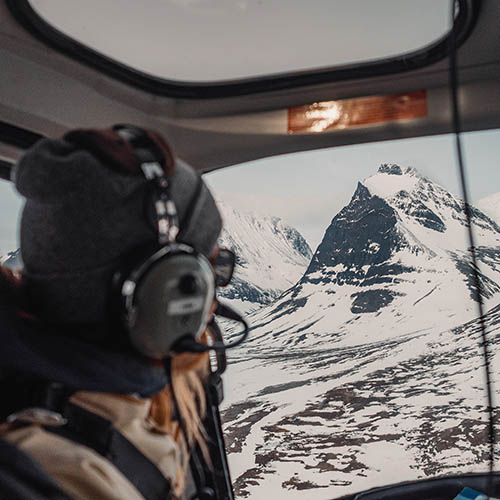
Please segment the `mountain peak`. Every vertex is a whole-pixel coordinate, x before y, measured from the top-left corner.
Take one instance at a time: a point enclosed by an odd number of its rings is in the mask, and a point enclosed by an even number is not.
[[[221,212],[224,224],[219,243],[233,250],[237,256],[237,265],[231,285],[219,291],[220,296],[232,301],[243,310],[250,310],[273,301],[285,290],[294,284],[303,274],[312,256],[312,252],[306,241],[298,231],[290,226],[279,217],[239,211],[228,205],[218,201],[217,204]]]
[[[366,179],[362,183],[372,195],[376,195],[382,198],[387,199],[391,198],[402,191],[410,193],[416,189],[420,182],[425,180],[414,168],[410,167],[403,168],[396,164],[381,164],[376,174]]]
[[[372,196],[370,192],[365,185],[360,182],[358,182],[357,187],[351,199],[351,203],[362,200],[368,200]]]
[[[391,163],[384,163],[379,166],[377,173],[379,173],[398,176],[402,176],[407,175],[422,178],[419,172],[413,167],[408,166],[404,168],[397,164]]]
[[[401,167],[396,164],[385,163],[381,164],[378,170],[379,173],[384,173],[392,175],[402,175],[403,173]]]

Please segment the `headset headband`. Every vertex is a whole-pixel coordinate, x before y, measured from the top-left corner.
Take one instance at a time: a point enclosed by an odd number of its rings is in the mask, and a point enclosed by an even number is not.
[[[117,125],[112,128],[122,139],[130,145],[134,156],[139,164],[140,169],[146,180],[150,182],[155,193],[154,200],[154,205],[156,216],[159,244],[163,245],[174,242],[179,232],[179,224],[177,210],[175,204],[169,194],[169,183],[168,178],[163,167],[164,156],[158,146],[151,138],[146,131],[130,125]]]
[[[132,174],[142,174],[152,187],[157,226],[159,244],[163,245],[174,242],[179,232],[179,223],[176,207],[169,195],[169,178],[175,172],[175,160],[169,147],[162,137],[154,132],[136,127],[132,125],[118,124],[109,129],[79,129],[71,131],[64,136],[64,140],[72,143],[90,152],[102,161],[104,165],[122,172]]]

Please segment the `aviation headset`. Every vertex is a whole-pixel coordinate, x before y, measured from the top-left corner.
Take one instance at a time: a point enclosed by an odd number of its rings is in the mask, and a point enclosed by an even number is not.
[[[217,283],[213,268],[207,258],[190,246],[176,241],[179,230],[178,216],[175,204],[169,195],[170,184],[163,167],[164,157],[161,151],[144,130],[128,125],[117,125],[112,129],[131,146],[143,174],[150,184],[155,213],[158,236],[157,245],[145,255],[136,258],[134,263],[127,270],[116,273],[113,282],[113,294],[118,301],[121,319],[128,333],[131,344],[142,354],[155,359],[162,359],[175,352],[201,352],[211,349],[226,349],[240,343],[243,339],[228,345],[218,341],[209,346],[196,341],[207,326],[207,318],[215,297],[215,285],[229,283],[234,265],[221,266],[228,274]],[[248,328],[243,318],[226,306],[219,306],[218,313],[245,324],[245,334]]]

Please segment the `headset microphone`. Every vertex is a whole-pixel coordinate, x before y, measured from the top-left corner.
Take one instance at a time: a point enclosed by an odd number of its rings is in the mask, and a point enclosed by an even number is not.
[[[220,302],[214,314],[240,323],[242,324],[244,328],[237,339],[229,343],[225,343],[222,338],[216,338],[214,343],[210,345],[206,345],[195,341],[192,337],[186,336],[178,340],[176,344],[175,343],[172,350],[179,352],[192,352],[199,353],[211,350],[218,351],[223,351],[237,346],[244,342],[249,333],[249,326],[245,319],[235,310],[228,305]]]

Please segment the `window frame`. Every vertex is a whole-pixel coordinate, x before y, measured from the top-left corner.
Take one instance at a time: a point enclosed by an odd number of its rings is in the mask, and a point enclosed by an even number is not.
[[[27,0],[6,0],[7,7],[18,22],[40,41],[75,60],[129,85],[154,95],[186,99],[210,99],[255,94],[348,80],[374,77],[406,72],[422,68],[444,59],[449,54],[451,32],[431,44],[412,52],[380,60],[332,67],[327,69],[302,71],[213,83],[198,83],[186,81],[175,81],[153,76],[119,62],[92,49],[64,34],[52,26],[38,15]],[[462,44],[472,31],[478,16],[481,0],[459,0],[459,13],[454,24],[457,45]]]

